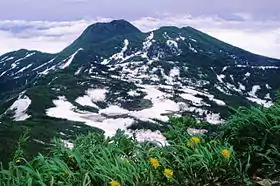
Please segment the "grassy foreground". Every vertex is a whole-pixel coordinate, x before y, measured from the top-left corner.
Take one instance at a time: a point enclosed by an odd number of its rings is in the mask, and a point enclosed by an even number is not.
[[[151,143],[139,143],[125,135],[120,130],[113,138],[105,138],[103,134],[97,133],[90,133],[85,136],[80,136],[75,140],[73,149],[66,148],[56,139],[48,156],[39,155],[27,161],[21,146],[29,138],[24,135],[20,138],[18,149],[9,165],[8,169],[2,168],[0,172],[0,186],[25,185],[48,185],[83,186],[90,185],[97,186],[108,185],[112,186],[129,185],[223,185],[266,185],[279,184],[280,178],[280,106],[276,105],[269,108],[241,108],[222,125],[218,127],[214,127],[206,123],[198,123],[193,119],[188,117],[176,118],[170,118],[170,127],[164,134],[168,141],[168,146],[161,146]],[[199,129],[208,129],[209,133],[191,136],[187,131],[189,127]]]

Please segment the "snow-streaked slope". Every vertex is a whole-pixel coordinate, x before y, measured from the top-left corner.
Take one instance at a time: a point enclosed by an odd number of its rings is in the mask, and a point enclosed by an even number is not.
[[[70,67],[70,65],[75,57],[79,51],[83,50],[83,48],[79,48],[77,51],[72,54],[65,64],[61,65],[61,67],[59,68],[63,69],[67,68],[69,65]]]
[[[110,58],[109,56],[109,60],[107,59],[105,59],[100,63],[105,65],[107,64],[111,61],[113,60],[120,61],[120,62],[124,61],[130,57],[125,57],[125,52],[126,52],[128,48],[129,42],[126,38],[123,43],[123,47],[120,52],[113,54]]]
[[[29,86],[38,86],[37,92],[50,90],[47,101],[53,100],[54,106],[43,109],[49,117],[66,119],[72,121],[77,121],[104,130],[107,136],[111,136],[120,128],[130,135],[135,132],[135,136],[139,141],[148,140],[165,141],[160,131],[154,132],[146,129],[164,129],[165,123],[171,115],[192,115],[199,121],[207,121],[213,124],[218,124],[224,121],[228,115],[228,106],[240,106],[256,103],[267,106],[271,105],[275,97],[274,93],[277,88],[277,65],[273,59],[262,58],[222,43],[207,36],[188,28],[180,29],[169,27],[147,33],[127,34],[116,35],[118,31],[99,42],[87,42],[99,34],[93,34],[82,42],[78,39],[75,44],[60,53],[44,57],[37,53],[38,57],[30,57],[31,52],[19,52],[17,57],[12,53],[0,58],[0,65],[6,68],[0,68],[0,87],[9,87],[12,78],[15,82],[21,81]],[[24,74],[31,81],[25,81]],[[31,101],[34,94],[29,94]],[[13,75],[18,72],[16,80]],[[130,128],[137,129],[131,132]],[[59,96],[66,96],[54,99]]]

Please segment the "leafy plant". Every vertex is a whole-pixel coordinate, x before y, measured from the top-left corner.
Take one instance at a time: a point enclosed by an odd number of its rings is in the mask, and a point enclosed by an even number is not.
[[[270,177],[274,177],[280,174],[280,137],[279,139],[280,131],[280,107],[276,105],[269,108],[242,108],[237,111],[237,113],[231,116],[224,126],[222,130],[222,139],[224,139],[234,146],[234,149],[237,153],[238,157],[243,160],[243,166],[249,166],[249,176]],[[246,159],[250,159],[249,163]]]
[[[101,185],[119,186],[124,185],[199,185],[250,185],[256,182],[255,177],[259,175],[263,182],[269,180],[275,184],[279,173],[280,156],[279,135],[280,108],[278,104],[270,108],[260,108],[240,109],[219,129],[220,135],[210,138],[205,135],[199,134],[191,136],[187,131],[188,127],[199,128],[207,127],[208,123],[198,123],[195,119],[187,117],[174,117],[170,118],[168,129],[164,134],[166,136],[168,145],[160,146],[150,142],[141,143],[126,135],[123,131],[119,131],[112,137],[107,137],[101,132],[90,132],[86,135],[80,135],[73,141],[73,149],[66,148],[60,139],[54,139],[47,155],[39,154],[28,161],[22,146],[28,139],[27,133],[23,134],[20,139],[13,159],[5,170],[2,166],[0,173],[0,185]]]

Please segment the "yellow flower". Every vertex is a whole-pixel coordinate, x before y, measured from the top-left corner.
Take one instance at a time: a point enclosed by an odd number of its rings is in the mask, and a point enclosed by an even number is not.
[[[15,161],[15,165],[20,165],[24,163],[23,159],[21,158],[20,158]]]
[[[70,154],[69,159],[73,159],[74,157],[74,155],[71,155]]]
[[[170,169],[166,169],[168,168],[164,169],[164,173],[163,173],[165,177],[169,179],[173,177],[173,171]]]
[[[201,142],[200,138],[196,137],[192,137],[191,140],[192,141],[195,143],[200,143]]]
[[[222,156],[227,159],[229,159],[231,155],[230,151],[226,149],[223,149],[221,152]]]
[[[16,163],[20,163],[21,161],[19,158],[17,161],[16,159]]]
[[[112,186],[121,186],[121,184],[117,181],[113,180],[109,182],[109,185]]]
[[[149,158],[149,161],[151,165],[155,168],[159,167],[160,165],[159,161],[155,158]]]
[[[202,143],[201,142],[201,141],[199,137],[192,137],[189,141],[188,139],[187,146],[191,147],[195,145],[196,144]]]

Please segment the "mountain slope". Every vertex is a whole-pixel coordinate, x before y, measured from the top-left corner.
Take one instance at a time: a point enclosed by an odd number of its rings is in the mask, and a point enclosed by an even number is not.
[[[0,108],[1,120],[4,126],[13,126],[19,122],[18,127],[26,126],[33,131],[32,139],[48,143],[50,138],[57,135],[69,139],[79,132],[90,130],[102,130],[109,136],[113,135],[117,129],[122,129],[130,134],[135,133],[138,140],[165,140],[159,131],[165,131],[168,116],[176,114],[181,115],[189,114],[202,121],[207,121],[214,124],[221,123],[228,115],[229,107],[248,106],[254,104],[259,104],[267,107],[271,105],[279,88],[280,64],[279,60],[256,55],[218,40],[191,27],[163,27],[148,33],[143,33],[131,24],[123,20],[118,20],[107,23],[99,23],[89,26],[76,41],[57,54],[48,54],[35,51],[20,50],[0,56],[0,83],[1,89]],[[40,127],[42,122],[48,126],[48,133],[44,134]]]

